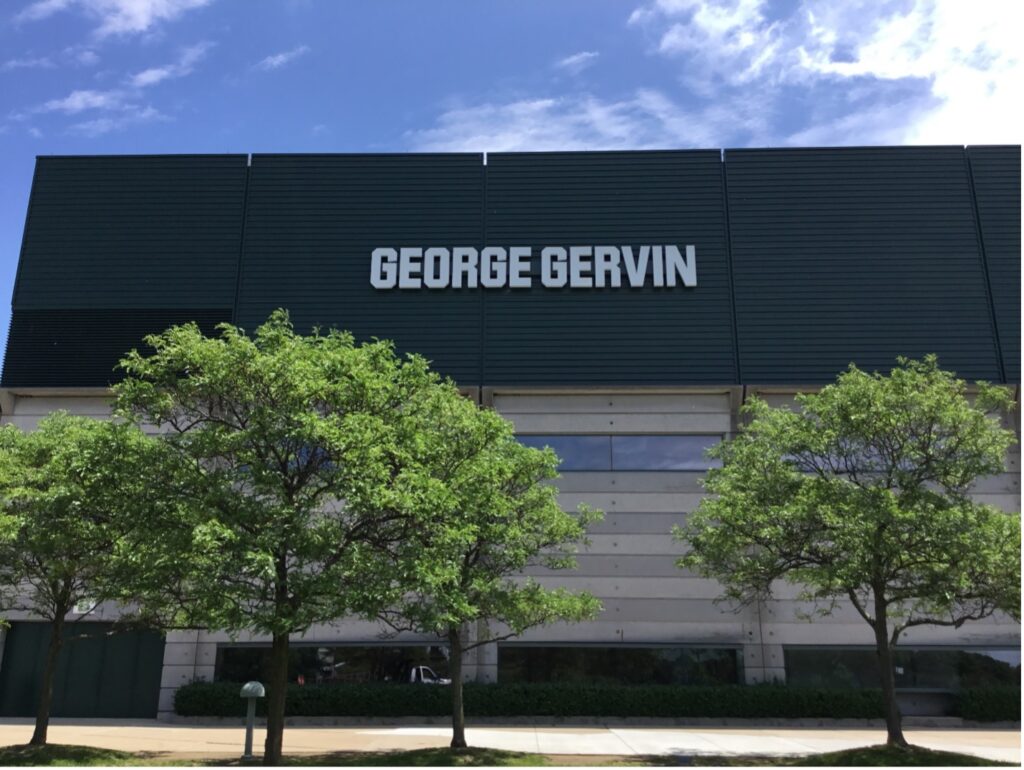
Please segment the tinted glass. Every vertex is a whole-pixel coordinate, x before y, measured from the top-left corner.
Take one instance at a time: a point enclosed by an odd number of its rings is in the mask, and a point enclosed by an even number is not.
[[[429,666],[439,678],[448,676],[447,648],[438,646],[340,646],[334,647],[292,646],[289,651],[289,681],[307,684],[334,684],[395,681],[409,681],[413,666]],[[270,673],[270,648],[258,646],[223,646],[218,646],[215,671],[215,681],[245,682],[252,680],[267,681]]]
[[[952,690],[999,685],[1020,685],[1020,651],[975,649],[959,650],[925,649],[904,649],[895,651],[895,679],[897,688]],[[875,652],[870,649],[785,648],[786,683],[796,686],[847,688],[854,687],[880,687]]]
[[[611,437],[606,435],[522,435],[517,438],[523,445],[539,448],[549,447],[555,451],[561,461],[559,469],[563,471],[604,470],[611,470]]]
[[[740,681],[739,660],[736,649],[677,647],[647,647],[533,646],[499,645],[498,676],[500,682],[578,682],[637,685],[646,684],[734,684]]]
[[[712,435],[616,435],[611,437],[612,445],[612,469],[620,471],[683,470],[704,470],[710,467],[719,467],[721,462],[708,460],[704,454],[706,450],[720,441],[722,436]]]

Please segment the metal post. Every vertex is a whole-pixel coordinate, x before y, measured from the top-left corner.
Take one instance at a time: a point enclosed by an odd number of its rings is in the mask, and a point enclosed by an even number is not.
[[[256,699],[251,697],[247,699],[246,733],[244,753],[241,760],[250,760],[254,759],[252,752],[254,724],[255,720]]]

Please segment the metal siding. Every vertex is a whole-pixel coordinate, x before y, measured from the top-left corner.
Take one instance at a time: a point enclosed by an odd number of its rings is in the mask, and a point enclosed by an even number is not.
[[[716,151],[625,152],[488,154],[486,234],[490,245],[534,247],[534,288],[514,289],[488,292],[485,297],[484,346],[484,384],[550,384],[554,385],[731,383],[737,379],[733,346],[720,152]],[[600,245],[661,245],[696,245],[697,288],[545,289],[538,279],[541,246]]]
[[[2,387],[26,387],[105,386],[120,380],[123,375],[117,368],[118,362],[130,349],[145,348],[143,337],[160,332],[172,325],[196,322],[205,335],[216,334],[216,324],[231,321],[231,308],[213,309],[152,308],[148,309],[24,309],[17,306],[13,311],[2,379]]]
[[[43,157],[38,158],[14,302],[15,308],[102,308],[161,307],[169,308],[228,307],[233,303],[247,157],[235,156],[149,156]]]
[[[1008,381],[1020,384],[1021,326],[1020,308],[1021,262],[1021,150],[1019,146],[990,146],[986,147],[968,147],[967,152],[971,167],[981,235],[985,254],[1001,351]]]
[[[852,361],[867,369],[889,370],[899,355],[916,357],[935,352],[942,365],[967,378],[1000,379],[999,367],[963,152],[959,147],[728,150],[726,158],[741,371],[749,383],[829,382]]]
[[[473,154],[446,155],[253,155],[236,319],[248,330],[261,323],[275,307],[288,308],[297,327],[304,331],[315,325],[349,330],[362,340],[374,337],[394,340],[399,351],[420,353],[433,362],[435,368],[466,385],[476,385],[479,373],[481,290],[375,290],[369,283],[371,251],[377,247],[482,245],[482,155]]]

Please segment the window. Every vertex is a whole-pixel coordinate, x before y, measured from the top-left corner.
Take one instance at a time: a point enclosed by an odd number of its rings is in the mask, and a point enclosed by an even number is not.
[[[538,448],[551,447],[561,459],[560,471],[702,471],[712,467],[720,467],[720,461],[708,459],[704,453],[722,439],[722,435],[582,435],[563,434],[559,435],[521,435],[517,438],[524,445]]]
[[[447,647],[439,646],[320,646],[292,645],[289,651],[289,681],[305,684],[343,684],[347,683],[411,681],[419,666],[428,666],[440,677],[448,677]],[[267,681],[269,677],[270,647],[257,645],[220,645],[216,653],[215,681],[244,682],[252,680]]]
[[[498,650],[498,682],[577,682],[636,685],[655,684],[734,684],[740,681],[740,656],[735,648],[709,648],[674,646],[625,646],[603,647],[594,645],[544,646],[501,644]]]
[[[1020,649],[953,649],[931,648],[900,649],[895,650],[895,677],[897,689],[955,691],[960,689],[1000,685],[1020,685]],[[796,686],[850,688],[874,688],[879,686],[876,655],[873,648],[841,648],[787,647],[784,651],[787,683]]]

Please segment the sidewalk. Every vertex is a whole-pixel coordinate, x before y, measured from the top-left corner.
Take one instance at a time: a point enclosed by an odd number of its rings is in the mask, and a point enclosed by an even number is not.
[[[885,742],[883,729],[762,728],[758,729],[717,728],[521,727],[509,728],[469,727],[466,739],[474,746],[517,751],[567,755],[670,755],[805,754],[840,750]],[[166,752],[184,758],[240,756],[245,731],[243,727],[182,726],[146,720],[52,720],[49,732],[50,741],[136,752]],[[284,746],[286,754],[317,754],[343,750],[376,751],[447,746],[451,730],[441,726],[367,727],[288,727],[285,732]],[[950,729],[908,729],[905,734],[911,743],[933,749],[965,753],[1000,761],[1020,763],[1020,732],[1012,730]],[[27,743],[32,731],[31,719],[0,719],[0,745]],[[259,754],[265,733],[257,728],[254,744]]]

